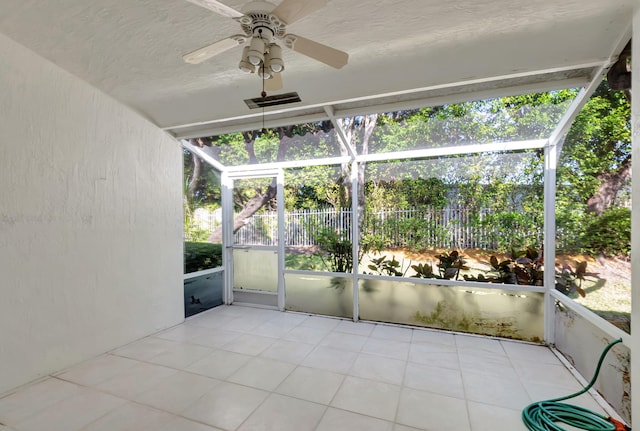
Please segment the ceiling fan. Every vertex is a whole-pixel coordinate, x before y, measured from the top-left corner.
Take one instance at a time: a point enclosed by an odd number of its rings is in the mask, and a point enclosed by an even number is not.
[[[300,36],[287,33],[286,26],[326,6],[327,0],[284,0],[277,6],[265,1],[253,1],[242,8],[244,12],[240,12],[216,0],[186,0],[193,3],[235,20],[240,23],[243,34],[233,35],[184,55],[184,61],[191,64],[198,64],[239,45],[245,44],[239,66],[240,70],[249,73],[257,73],[264,80],[266,89],[273,91],[281,89],[283,85],[281,76],[284,66],[281,47],[277,42],[281,41],[286,47],[337,69],[347,64],[349,54]]]

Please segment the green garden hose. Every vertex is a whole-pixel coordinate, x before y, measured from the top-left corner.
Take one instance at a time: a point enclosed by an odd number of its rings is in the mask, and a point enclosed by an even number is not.
[[[594,431],[625,431],[630,429],[623,424],[610,417],[605,416],[582,407],[560,402],[580,395],[588,391],[596,382],[602,364],[606,355],[615,344],[622,342],[621,338],[607,345],[601,355],[592,379],[586,387],[579,392],[566,396],[534,403],[527,406],[522,413],[522,420],[530,431],[568,431],[559,424],[566,424],[581,430]]]

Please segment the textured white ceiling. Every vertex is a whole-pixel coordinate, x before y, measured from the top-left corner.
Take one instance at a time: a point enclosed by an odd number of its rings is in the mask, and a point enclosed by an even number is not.
[[[539,71],[586,70],[606,62],[630,27],[632,0],[380,0],[372,1],[330,0],[326,7],[289,26],[287,30],[350,53],[349,64],[338,71],[285,49],[284,92],[297,91],[303,101],[293,108],[335,103],[377,95],[392,95],[496,77],[533,76]],[[262,84],[256,75],[245,75],[237,69],[241,48],[235,48],[198,66],[182,62],[182,54],[241,31],[237,22],[183,0],[1,0],[0,5],[0,32],[55,63],[143,114],[162,128],[256,115],[242,100],[259,96]],[[242,10],[245,0],[220,0],[235,9]]]

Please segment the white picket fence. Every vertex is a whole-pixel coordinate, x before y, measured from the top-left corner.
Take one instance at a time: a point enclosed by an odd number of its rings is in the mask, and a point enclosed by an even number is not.
[[[497,227],[493,226],[483,226],[476,220],[482,220],[490,214],[489,210],[471,210],[453,207],[440,208],[396,210],[389,210],[367,213],[363,222],[362,233],[376,235],[388,247],[482,248],[496,249],[501,235],[512,237],[521,236],[532,238],[542,238],[542,225]],[[287,246],[298,247],[318,246],[316,239],[319,232],[327,227],[342,234],[343,239],[351,239],[351,229],[352,215],[350,209],[338,211],[331,209],[309,210],[289,211],[285,213],[285,242]],[[236,244],[274,246],[276,242],[278,225],[276,212],[255,214],[249,223],[235,234]]]

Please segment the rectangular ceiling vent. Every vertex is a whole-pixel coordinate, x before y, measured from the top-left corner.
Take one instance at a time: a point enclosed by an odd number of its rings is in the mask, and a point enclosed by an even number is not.
[[[297,92],[292,92],[288,93],[264,97],[249,99],[244,100],[248,107],[252,109],[281,105],[302,102]]]

